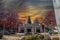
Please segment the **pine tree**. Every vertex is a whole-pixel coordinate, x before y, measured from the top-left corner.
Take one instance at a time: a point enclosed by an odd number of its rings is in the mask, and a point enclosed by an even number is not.
[[[38,18],[37,18],[34,20],[34,24],[39,24]]]
[[[28,18],[27,24],[31,24],[31,20],[29,15]]]

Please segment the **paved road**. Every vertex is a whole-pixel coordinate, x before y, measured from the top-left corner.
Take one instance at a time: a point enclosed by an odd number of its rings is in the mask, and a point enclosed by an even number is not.
[[[18,33],[15,35],[5,35],[4,34],[3,39],[0,39],[1,40],[20,40],[23,39],[21,38],[25,36],[21,33],[22,34]],[[54,37],[59,37],[56,35],[57,36],[52,35],[54,36],[50,36],[52,40]],[[45,34],[48,35],[50,34]],[[24,36],[22,36],[22,35],[23,35]],[[46,36],[45,35],[45,37],[46,37]]]
[[[51,38],[51,40],[55,38],[59,39],[58,38],[60,37],[56,36],[50,36]]]
[[[4,34],[3,39],[0,39],[1,40],[21,40],[23,36],[24,37],[23,35],[22,37],[22,32],[19,36],[19,34],[11,35],[5,35]]]
[[[21,40],[22,38],[22,36],[8,36],[4,35],[3,39],[6,40],[19,40],[17,39]]]

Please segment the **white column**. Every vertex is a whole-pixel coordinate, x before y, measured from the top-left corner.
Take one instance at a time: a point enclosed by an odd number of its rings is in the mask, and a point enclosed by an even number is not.
[[[34,34],[34,27],[32,27],[32,34]]]
[[[18,32],[22,31],[21,30],[20,25],[18,28]]]
[[[27,30],[28,29],[24,28],[24,34],[27,34]]]
[[[42,31],[42,26],[43,25],[39,24],[40,30],[41,33]]]
[[[36,26],[35,28],[35,34],[36,32]]]
[[[42,26],[40,26],[40,31],[42,34]]]

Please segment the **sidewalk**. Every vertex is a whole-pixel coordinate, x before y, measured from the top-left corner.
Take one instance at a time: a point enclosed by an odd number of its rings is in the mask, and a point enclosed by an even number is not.
[[[3,40],[19,40],[17,39],[21,40],[22,39],[22,35],[21,37],[17,36],[10,36],[4,35]]]
[[[5,35],[3,36],[3,40],[20,40],[23,39],[21,38],[25,36],[21,36],[19,34],[15,34],[13,35]]]
[[[4,40],[2,39],[0,39],[0,40]]]

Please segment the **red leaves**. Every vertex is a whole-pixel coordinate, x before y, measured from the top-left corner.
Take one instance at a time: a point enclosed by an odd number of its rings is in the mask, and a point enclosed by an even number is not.
[[[44,21],[45,24],[47,25],[56,26],[56,24],[55,13],[52,11],[51,13],[50,11]]]
[[[7,20],[6,23],[6,27],[9,27],[10,25],[10,20]]]
[[[0,23],[4,28],[4,23],[5,25],[5,27],[10,27],[11,21],[12,23],[12,27],[17,27],[16,24],[17,24],[17,20],[12,18],[7,18],[7,20],[5,21],[1,21]]]
[[[55,13],[53,12],[49,12],[48,17],[51,17],[49,18],[54,17],[55,17]]]

